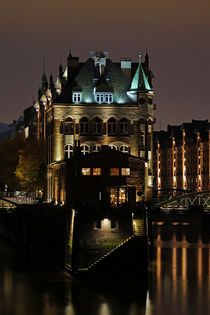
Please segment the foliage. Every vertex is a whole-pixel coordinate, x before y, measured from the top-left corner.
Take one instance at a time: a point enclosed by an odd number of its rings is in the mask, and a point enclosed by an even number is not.
[[[45,162],[45,145],[43,140],[38,140],[34,138],[30,138],[25,144],[23,148],[19,150],[19,157],[18,164],[16,168],[15,174],[19,182],[20,189],[31,191],[43,190],[45,183],[45,175],[46,171]]]
[[[8,191],[14,191],[18,185],[18,181],[16,175],[15,177],[15,172],[17,164],[18,164],[19,150],[21,150],[24,146],[24,141],[23,137],[19,136],[15,137],[11,139],[7,138],[1,140],[0,143],[0,189],[4,189],[5,185],[9,186],[8,187]]]

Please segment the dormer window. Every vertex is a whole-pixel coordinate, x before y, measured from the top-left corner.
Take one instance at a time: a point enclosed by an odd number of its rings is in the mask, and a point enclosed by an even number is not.
[[[72,99],[73,97],[73,102],[76,103],[80,103],[82,99],[82,93],[78,92],[74,92],[73,95]]]
[[[96,94],[96,99],[97,103],[102,104],[100,103],[104,103],[104,94],[99,93],[101,94]]]
[[[105,94],[105,102],[109,104],[113,102],[113,94]]]
[[[113,103],[113,94],[111,93],[96,93],[96,102],[100,104],[102,103],[106,103],[108,104]]]

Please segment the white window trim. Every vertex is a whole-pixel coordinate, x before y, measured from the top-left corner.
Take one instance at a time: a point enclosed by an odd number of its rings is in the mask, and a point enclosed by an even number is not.
[[[64,157],[66,152],[68,156],[68,160],[71,156],[71,154],[72,154],[74,149],[72,144],[66,144],[64,147]]]
[[[109,104],[112,103],[113,103],[113,94],[111,93],[106,93],[105,96],[105,102]]]
[[[91,152],[99,152],[101,148],[101,146],[97,144],[93,145],[91,148]],[[92,148],[96,147],[95,148],[95,149]]]
[[[91,153],[90,152],[90,146],[86,144],[82,144],[84,145],[81,145],[81,151],[83,154],[84,155]]]
[[[128,153],[129,155],[129,146],[125,145],[121,145],[119,149],[120,151],[124,153]],[[125,150],[125,148],[126,148],[126,149]]]
[[[82,100],[82,93],[80,92],[73,92],[72,99],[73,102],[76,103],[80,103]]]

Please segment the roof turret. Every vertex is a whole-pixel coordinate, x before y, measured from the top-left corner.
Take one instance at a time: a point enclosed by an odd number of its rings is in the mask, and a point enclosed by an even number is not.
[[[38,101],[36,101],[33,106],[37,112],[39,111],[40,107],[40,105]]]
[[[141,54],[139,54],[139,64],[135,74],[132,81],[130,91],[148,92],[152,92],[151,88],[144,71],[141,61]]]

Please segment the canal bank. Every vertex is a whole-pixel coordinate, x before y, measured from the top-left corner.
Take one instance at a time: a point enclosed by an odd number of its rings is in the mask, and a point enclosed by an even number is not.
[[[210,257],[209,234],[209,228],[204,226],[174,219],[170,222],[157,221],[153,223],[154,239],[153,257],[149,266],[149,272],[148,289],[142,288],[140,280],[133,284],[128,281],[110,282],[81,281],[70,279],[68,275],[56,267],[43,264],[28,264],[23,258],[18,248],[0,236],[0,315],[7,315],[53,315],[82,315],[87,314],[102,315],[166,315],[170,314],[175,315],[205,315],[210,313],[209,296],[210,272],[209,267]]]
[[[144,283],[147,277],[148,263],[148,222],[146,219],[144,209],[138,208],[133,210],[132,214],[124,207],[114,210],[106,207],[106,211],[95,211],[85,208],[78,211],[73,210],[69,210],[63,207],[57,207],[41,205],[21,207],[8,211],[1,211],[0,220],[0,229],[1,233],[10,239],[25,252],[27,256],[37,260],[42,257],[63,269],[67,270],[73,277],[92,279],[97,278],[102,276],[107,279],[120,278],[122,271],[129,278],[133,278],[140,277]]]

